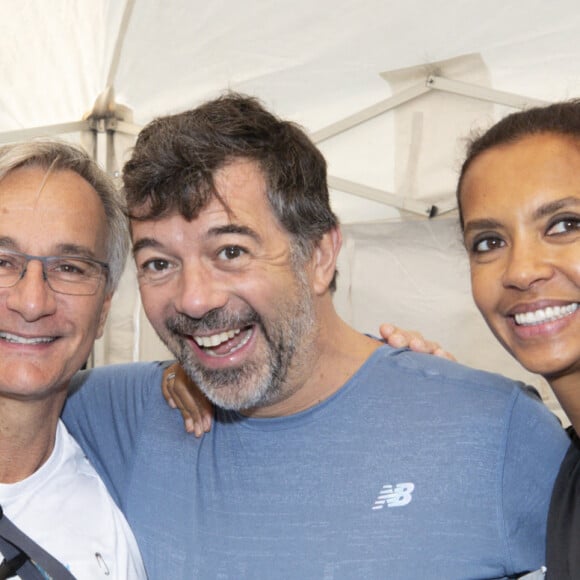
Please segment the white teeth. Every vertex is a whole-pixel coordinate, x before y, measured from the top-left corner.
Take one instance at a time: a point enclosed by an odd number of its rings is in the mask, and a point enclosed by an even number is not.
[[[209,336],[195,336],[193,337],[198,346],[204,348],[215,347],[229,340],[235,336],[240,333],[240,329],[225,331],[221,333]]]
[[[514,316],[516,324],[524,326],[533,325],[537,325],[546,322],[550,322],[570,315],[578,309],[578,303],[572,303],[565,306],[560,306],[548,307],[544,309],[540,309],[532,312],[520,313]]]
[[[242,338],[241,342],[227,352],[227,356],[228,356],[240,349],[249,341],[252,335],[252,331],[246,331],[246,335]],[[207,349],[206,353],[213,357],[217,357],[224,356],[216,353],[216,352]],[[240,332],[239,330],[236,334]]]
[[[0,338],[6,341],[11,343],[29,345],[49,343],[55,340],[53,337],[42,337],[26,338],[8,333],[4,332],[0,332]]]

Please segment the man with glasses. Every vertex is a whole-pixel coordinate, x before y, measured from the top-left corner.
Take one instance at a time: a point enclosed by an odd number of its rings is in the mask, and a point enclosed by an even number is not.
[[[51,142],[37,142],[0,147],[0,514],[0,552],[5,559],[0,566],[0,579],[17,575],[22,578],[57,577],[138,579],[146,578],[137,546],[126,520],[59,417],[67,397],[70,379],[84,364],[97,337],[101,335],[114,290],[122,272],[127,251],[126,219],[116,198],[115,185],[86,154],[69,145]],[[59,561],[65,568],[58,572]]]

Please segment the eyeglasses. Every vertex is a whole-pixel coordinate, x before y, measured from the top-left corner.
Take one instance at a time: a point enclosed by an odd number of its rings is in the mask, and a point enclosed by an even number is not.
[[[0,288],[7,288],[15,286],[26,274],[28,263],[32,260],[37,260],[42,263],[43,273],[43,278],[54,292],[70,295],[86,296],[95,294],[103,281],[108,275],[109,268],[106,263],[88,258],[73,256],[35,256],[9,250],[0,250]]]

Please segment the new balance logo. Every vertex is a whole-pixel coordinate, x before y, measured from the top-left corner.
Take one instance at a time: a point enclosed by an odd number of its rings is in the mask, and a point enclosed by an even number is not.
[[[415,487],[413,483],[407,482],[409,483],[399,483],[394,485],[388,484],[383,486],[372,508],[374,510],[381,510],[386,504],[389,508],[405,506],[410,503],[412,499],[412,493]]]

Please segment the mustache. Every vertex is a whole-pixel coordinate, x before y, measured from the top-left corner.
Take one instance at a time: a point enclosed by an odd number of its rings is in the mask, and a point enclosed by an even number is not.
[[[175,334],[185,335],[206,334],[216,330],[222,330],[232,328],[240,328],[256,324],[261,324],[261,319],[257,312],[251,308],[244,312],[233,312],[222,309],[213,310],[209,312],[201,318],[194,318],[182,313],[178,313],[166,319],[165,325],[169,331]]]

